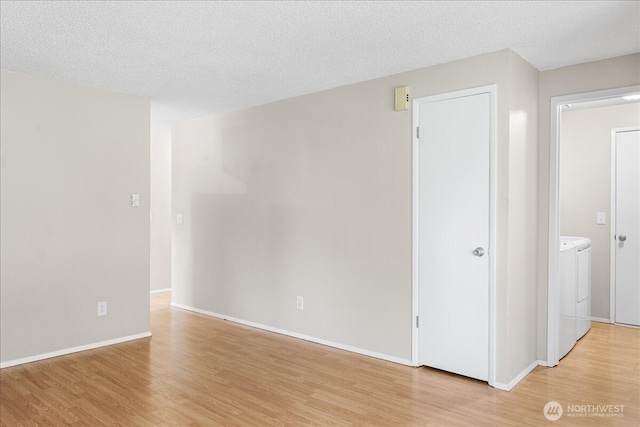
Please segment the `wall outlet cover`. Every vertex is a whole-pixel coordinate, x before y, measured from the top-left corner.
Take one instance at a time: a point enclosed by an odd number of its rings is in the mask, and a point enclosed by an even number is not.
[[[105,301],[101,302],[98,302],[98,316],[103,316],[107,315],[107,302]]]

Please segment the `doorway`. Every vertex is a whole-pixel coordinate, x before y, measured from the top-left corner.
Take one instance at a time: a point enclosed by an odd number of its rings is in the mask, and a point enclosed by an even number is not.
[[[495,135],[495,85],[414,99],[414,211],[413,298],[414,306],[413,361],[416,366],[427,366],[494,383],[494,355],[493,346],[495,321],[493,317],[495,225],[494,157]]]
[[[547,309],[547,366],[554,366],[559,363],[558,349],[560,306],[559,307],[560,295],[559,259],[560,245],[560,163],[559,159],[560,147],[560,134],[562,119],[562,112],[567,108],[574,108],[578,105],[585,107],[623,104],[629,102],[622,97],[640,93],[640,86],[627,87],[551,98],[550,137],[549,214],[548,278]]]

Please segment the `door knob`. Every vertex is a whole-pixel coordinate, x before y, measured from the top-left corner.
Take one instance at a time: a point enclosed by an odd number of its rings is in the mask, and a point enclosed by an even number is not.
[[[627,238],[626,235],[620,235],[619,238],[620,241],[622,242],[626,241]]]
[[[480,257],[482,257],[484,254],[484,249],[481,247],[477,247],[473,252],[474,255]]]

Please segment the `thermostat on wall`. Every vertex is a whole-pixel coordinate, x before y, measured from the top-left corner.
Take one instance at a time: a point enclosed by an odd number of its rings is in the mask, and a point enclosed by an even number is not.
[[[408,110],[409,104],[409,87],[405,86],[395,88],[395,111],[399,111]]]

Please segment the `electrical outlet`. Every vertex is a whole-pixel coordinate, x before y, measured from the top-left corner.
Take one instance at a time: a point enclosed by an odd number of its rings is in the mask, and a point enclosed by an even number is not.
[[[105,301],[101,302],[98,302],[98,316],[103,316],[107,315],[107,302]]]
[[[303,297],[301,296],[297,296],[296,306],[298,310],[303,310]]]

